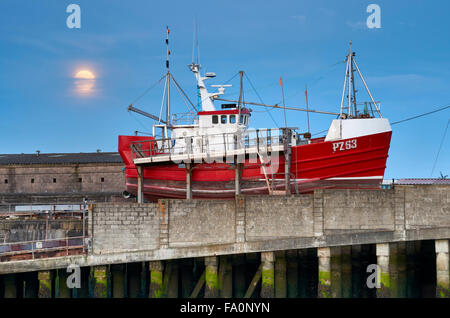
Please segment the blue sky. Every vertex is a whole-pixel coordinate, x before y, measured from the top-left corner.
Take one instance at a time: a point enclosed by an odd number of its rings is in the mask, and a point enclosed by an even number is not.
[[[200,60],[204,71],[214,71],[218,76],[207,84],[221,84],[233,77],[240,70],[244,70],[265,103],[280,103],[279,76],[283,78],[287,106],[305,107],[304,86],[308,85],[310,108],[338,112],[345,70],[344,59],[351,39],[358,64],[376,100],[381,100],[383,116],[393,122],[450,104],[450,40],[448,42],[450,2],[446,1],[233,1],[125,1],[1,0],[0,5],[0,142],[0,153],[71,152],[117,151],[117,135],[151,130],[152,121],[136,114],[127,113],[126,107],[164,74],[165,46],[164,41],[166,24],[171,28],[171,71],[192,100],[196,101],[196,83],[187,66],[192,60],[192,45],[194,21],[197,16],[200,32]],[[450,114],[448,110],[393,126],[393,134],[385,178],[429,177]],[[163,87],[159,84],[135,105],[154,114],[159,114]],[[448,133],[440,153],[433,176],[439,176],[439,171],[450,175],[450,137]],[[90,84],[90,94],[79,94],[76,90],[80,82],[73,76],[81,69],[89,69],[97,77]],[[71,2],[81,6],[81,29],[68,29],[66,8]],[[381,29],[366,28],[367,7],[372,2],[381,7]],[[253,107],[252,127],[275,127],[271,117],[261,108]],[[311,133],[327,129],[333,116],[311,115]],[[306,113],[289,111],[287,125],[306,130]],[[173,93],[173,112],[186,112],[185,104]],[[237,99],[239,77],[235,77],[226,96]],[[248,100],[260,101],[248,83],[244,94]],[[284,122],[283,112],[275,110],[270,112],[279,126]],[[369,101],[359,81],[359,101]]]

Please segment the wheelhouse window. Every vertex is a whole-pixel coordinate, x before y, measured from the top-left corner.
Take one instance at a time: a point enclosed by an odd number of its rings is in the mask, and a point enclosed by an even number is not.
[[[221,115],[221,124],[226,124],[227,122],[227,115]]]
[[[235,124],[236,122],[236,116],[234,115],[230,115],[230,116],[229,120],[230,124]]]
[[[214,124],[218,124],[218,116],[217,115],[213,115],[212,118],[212,123]]]
[[[240,124],[248,125],[246,124],[248,124],[248,116],[246,115],[240,115]]]

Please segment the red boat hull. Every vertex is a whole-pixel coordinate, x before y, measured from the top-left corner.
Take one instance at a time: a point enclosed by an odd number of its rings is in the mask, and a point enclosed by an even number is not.
[[[317,188],[347,188],[376,185],[382,182],[386,166],[392,131],[336,141],[326,141],[322,138],[312,139],[310,144],[299,145],[291,147],[291,192],[309,192]],[[192,190],[194,198],[203,198],[214,199],[233,198],[235,194],[235,172],[232,164],[221,163],[205,164],[193,164],[192,175]],[[143,168],[144,180],[143,188],[145,199],[153,201],[160,198],[186,198],[186,168],[182,165],[171,163],[147,166]],[[247,158],[243,164],[241,180],[241,194],[268,194],[267,180],[259,161],[251,163]],[[125,171],[126,188],[128,192],[135,195],[137,191],[137,170],[133,163],[130,142],[135,141],[149,140],[153,138],[138,136],[119,136],[119,151],[125,163]],[[276,173],[267,175],[274,190],[284,190],[284,172],[285,162],[283,154],[280,154]]]

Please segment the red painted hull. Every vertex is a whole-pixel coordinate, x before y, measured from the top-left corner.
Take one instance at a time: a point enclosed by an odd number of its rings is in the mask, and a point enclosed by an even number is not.
[[[310,144],[301,145],[292,147],[291,168],[291,192],[309,192],[316,188],[344,188],[361,187],[361,184],[370,185],[379,185],[382,181],[386,165],[392,131],[344,140],[324,142],[324,138],[313,139]],[[234,197],[235,175],[233,165],[222,163],[205,164],[195,164],[192,173],[192,189],[194,198],[200,198],[217,199]],[[159,198],[186,198],[186,171],[184,167],[177,164],[161,164],[144,167],[144,195],[147,200],[155,200]],[[243,164],[241,190],[243,194],[268,194],[267,183],[259,161],[251,164],[247,159]],[[153,138],[138,136],[119,136],[119,151],[126,165],[125,170],[126,190],[135,195],[137,191],[137,172],[132,160],[132,154],[129,146],[132,141],[148,140]],[[284,190],[284,158],[282,153],[279,158],[278,170],[274,176],[273,187],[277,190]],[[346,149],[346,140],[355,145],[355,148]],[[337,141],[344,144],[336,146]]]

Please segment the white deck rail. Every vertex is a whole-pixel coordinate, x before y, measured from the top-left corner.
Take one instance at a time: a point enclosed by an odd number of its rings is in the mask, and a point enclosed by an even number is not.
[[[130,144],[133,154],[133,162],[137,165],[163,162],[186,163],[195,162],[197,163],[206,162],[210,163],[215,162],[233,162],[242,163],[247,156],[257,162],[258,154],[271,154],[284,152],[291,144],[290,136],[292,136],[291,128],[280,128],[278,129],[261,129],[247,130],[243,132],[215,134],[211,135],[193,136],[174,138],[167,138],[139,141],[135,141]]]

